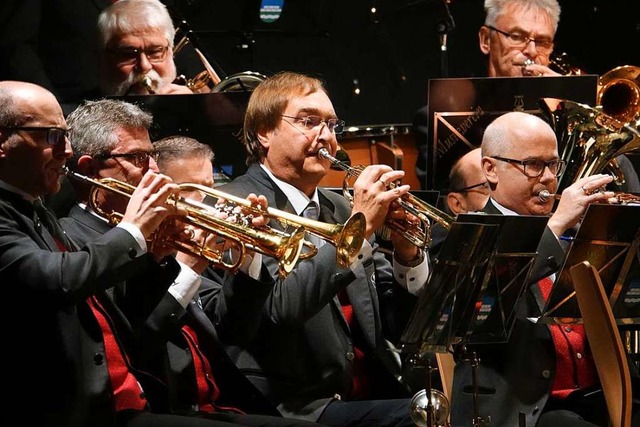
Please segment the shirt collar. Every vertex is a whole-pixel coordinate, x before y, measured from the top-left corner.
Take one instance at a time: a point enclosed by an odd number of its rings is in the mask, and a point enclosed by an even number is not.
[[[318,207],[320,206],[317,188],[315,189],[311,199],[304,193],[292,185],[275,177],[271,171],[262,164],[259,165],[275,183],[281,191],[285,194],[292,205],[297,215],[301,215],[305,208],[306,208],[310,201],[314,201]]]
[[[504,215],[517,215],[519,214],[505,207],[498,203],[495,199],[491,198],[490,197],[490,202]]]

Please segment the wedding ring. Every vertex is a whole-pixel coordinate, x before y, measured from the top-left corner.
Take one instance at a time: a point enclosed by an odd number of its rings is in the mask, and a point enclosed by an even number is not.
[[[379,179],[378,182],[379,182],[385,187],[387,187],[387,183],[381,179]]]
[[[523,67],[525,67],[535,64],[535,63],[532,59],[528,58],[523,62]]]
[[[590,195],[591,193],[587,190],[586,186],[583,186],[582,189],[585,194],[586,195]]]

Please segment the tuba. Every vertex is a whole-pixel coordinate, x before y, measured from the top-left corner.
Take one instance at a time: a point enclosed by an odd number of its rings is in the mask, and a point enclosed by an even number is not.
[[[544,98],[539,101],[540,108],[557,135],[560,156],[567,164],[565,171],[559,176],[558,193],[573,183],[582,178],[600,173],[611,165],[619,155],[640,150],[640,132],[636,123],[626,123],[617,118],[603,112],[603,106],[593,107],[567,100],[562,100],[551,98]],[[635,105],[634,110],[638,111],[639,106]]]
[[[613,130],[621,125],[628,125],[633,130],[637,131],[640,127],[640,66],[623,65],[615,68],[602,75],[598,80],[596,100],[596,109],[606,116],[618,121],[620,125],[613,125]],[[580,153],[573,153],[573,147],[562,146],[573,143],[572,138],[567,135],[568,130],[557,123],[565,121],[559,112],[553,113],[549,110],[555,110],[555,105],[552,101],[549,106],[542,106],[543,111],[556,131],[561,158],[566,161],[568,167],[563,174],[567,178],[561,178],[561,190],[581,177],[588,176],[577,171]],[[617,154],[608,153],[609,158],[606,167],[601,167],[590,174],[599,173],[606,169],[612,173],[617,184],[623,184],[625,179],[616,159],[618,155],[637,150],[637,143],[629,145],[622,143],[626,148]],[[563,75],[584,75],[585,71],[571,64],[566,53],[553,55],[550,59],[549,67]],[[602,151],[605,137],[601,136],[597,142],[601,147],[589,151]],[[583,153],[586,161],[593,162],[595,154],[591,153],[587,154]],[[548,102],[541,100],[543,104]],[[603,132],[609,132],[603,128]],[[585,140],[579,143],[585,144]],[[615,145],[621,145],[618,141]],[[554,121],[552,115],[556,116]]]

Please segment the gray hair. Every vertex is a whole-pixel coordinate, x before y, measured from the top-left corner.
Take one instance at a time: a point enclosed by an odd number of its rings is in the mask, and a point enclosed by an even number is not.
[[[103,99],[96,101],[86,101],[72,112],[67,118],[67,123],[71,130],[71,143],[73,150],[73,158],[66,162],[71,169],[76,168],[78,158],[83,155],[94,157],[110,152],[117,144],[119,140],[117,132],[121,129],[149,129],[152,122],[152,115],[144,111],[138,106],[124,101],[108,99]]]
[[[547,14],[552,21],[555,33],[557,29],[560,18],[561,8],[557,0],[485,0],[484,7],[486,14],[485,25],[495,26],[498,17],[503,14],[505,9],[508,5],[512,4],[519,8],[527,10],[540,10]]]
[[[165,163],[176,160],[190,158],[202,158],[214,162],[214,153],[211,147],[196,140],[196,139],[184,136],[168,136],[153,143],[156,156],[156,160],[158,167],[162,170]]]
[[[147,29],[154,29],[162,31],[169,45],[169,49],[173,49],[173,45],[175,34],[175,29],[173,25],[172,19],[165,5],[158,0],[119,0],[101,12],[98,19],[98,29],[102,48],[106,47],[115,34],[122,33],[127,34]]]

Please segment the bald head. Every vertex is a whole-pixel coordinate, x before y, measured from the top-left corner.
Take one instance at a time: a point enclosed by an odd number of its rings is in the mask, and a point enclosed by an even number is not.
[[[510,149],[527,144],[534,139],[539,138],[556,140],[555,134],[552,128],[543,120],[538,117],[531,114],[520,112],[510,112],[496,118],[486,129],[484,133],[481,147],[482,151],[482,156],[500,156]]]
[[[53,94],[45,88],[32,83],[17,81],[0,81],[0,104],[2,107],[0,110],[0,126],[17,126],[24,125],[31,122],[30,126],[42,126],[41,120],[43,116],[54,116],[60,123],[64,123],[64,118],[61,107]]]
[[[0,156],[0,179],[35,197],[41,196],[58,191],[60,187],[59,181],[66,161],[71,156],[71,147],[65,132],[67,125],[61,108],[53,93],[35,84],[13,81],[2,81],[0,85]]]

